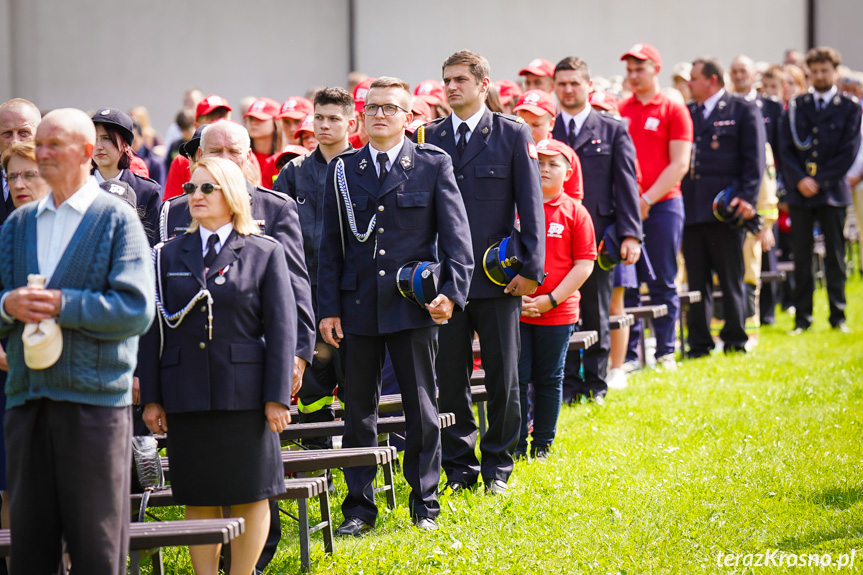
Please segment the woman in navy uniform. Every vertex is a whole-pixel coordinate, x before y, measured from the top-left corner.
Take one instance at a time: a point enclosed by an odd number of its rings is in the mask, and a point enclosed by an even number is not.
[[[296,343],[296,309],[283,247],[271,238],[261,235],[251,213],[242,172],[233,162],[212,157],[199,162],[190,182],[184,186],[193,219],[189,232],[156,248],[157,300],[163,342],[161,347],[149,345],[144,354],[146,365],[141,368],[142,400],[145,404],[144,420],[153,433],[167,433],[173,493],[177,504],[186,505],[187,519],[220,518],[222,506],[231,506],[231,516],[245,517],[246,533],[233,542],[231,574],[250,574],[264,546],[270,521],[268,499],[284,491],[278,434],[288,425],[294,351]],[[197,573],[217,573],[220,546],[200,546],[189,550]]]
[[[94,169],[93,174],[99,182],[113,178],[127,183],[135,192],[137,208],[151,246],[155,245],[157,241],[158,221],[162,190],[161,186],[152,180],[130,172],[129,167],[134,156],[132,145],[134,138],[133,123],[130,117],[120,110],[112,108],[103,108],[93,115],[92,120],[96,126],[97,140],[93,158]]]

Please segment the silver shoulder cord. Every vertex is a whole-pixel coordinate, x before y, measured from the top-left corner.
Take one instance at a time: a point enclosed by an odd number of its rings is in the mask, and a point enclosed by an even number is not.
[[[797,132],[796,119],[797,98],[793,98],[789,103],[788,109],[789,119],[789,125],[793,142],[796,148],[801,151],[805,151],[811,148],[812,144],[812,136],[810,134],[805,141],[801,141]]]
[[[376,222],[376,213],[371,219],[365,233],[359,233],[357,229],[355,217],[345,175],[344,161],[340,158],[336,160],[335,173],[335,188],[340,195],[344,204],[349,226],[353,234],[360,243],[366,242],[370,237]]]
[[[206,298],[208,310],[208,338],[212,341],[213,310],[212,312],[213,299],[208,289],[202,287],[198,292],[183,309],[173,314],[168,313],[163,304],[161,296],[162,291],[161,266],[161,253],[162,243],[153,248],[153,257],[155,262],[156,272],[156,285],[155,298],[158,310],[168,326],[173,329],[177,328],[181,324],[185,317],[200,300]],[[160,357],[161,355],[161,349],[164,344],[164,335],[162,331],[161,322],[159,322],[160,328]]]
[[[159,220],[159,229],[160,241],[164,242],[168,240],[168,231],[167,227],[168,223],[168,217],[170,206],[171,201],[167,199],[163,204],[160,211]]]

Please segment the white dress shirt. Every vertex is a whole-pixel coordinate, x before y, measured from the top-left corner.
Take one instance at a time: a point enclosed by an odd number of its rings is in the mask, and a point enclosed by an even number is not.
[[[703,117],[704,119],[708,118],[716,106],[718,102],[722,97],[725,93],[725,88],[721,89],[715,94],[706,99],[703,103],[704,108],[703,113]]]
[[[385,152],[388,157],[386,167],[389,172],[397,159],[404,143],[404,139],[400,139],[398,144],[394,146]],[[369,143],[369,149],[375,168],[377,175],[380,176],[380,165],[377,160],[378,154],[383,152],[373,147],[371,143]]]
[[[823,100],[825,103],[825,107],[829,105],[834,96],[838,93],[838,88],[834,85],[831,89],[823,93],[810,89],[811,93],[812,93],[815,100],[816,110],[821,110],[822,108],[819,104],[819,100]]]
[[[97,183],[101,183],[105,181],[105,178],[103,177],[98,169],[94,170],[93,175],[96,179]],[[124,170],[120,170],[120,171],[117,176],[116,175],[113,179],[119,180],[123,174]]]
[[[208,240],[211,235],[216,234],[219,238],[214,247],[216,254],[220,253],[221,249],[225,244],[233,228],[232,222],[230,222],[213,231],[209,230],[202,226],[199,226],[201,240],[202,242],[202,253],[205,258],[209,250],[208,245]]]
[[[575,136],[577,137],[580,132],[583,125],[592,110],[591,106],[587,104],[582,111],[573,116],[564,110],[561,110],[561,115],[568,137],[569,135],[569,126],[570,120],[575,120]]]
[[[462,123],[466,123],[469,130],[466,136],[466,144],[468,143],[477,126],[483,115],[486,106],[482,106],[479,111],[464,121],[455,113],[451,114],[453,125],[453,129],[456,143],[458,143],[460,136],[458,131],[459,127]]]

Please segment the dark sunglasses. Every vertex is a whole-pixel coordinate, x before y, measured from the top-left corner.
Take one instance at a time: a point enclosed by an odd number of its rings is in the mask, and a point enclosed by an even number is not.
[[[221,190],[221,186],[216,184],[209,183],[205,183],[200,186],[201,192],[206,195],[210,194],[215,190]],[[190,195],[194,194],[198,187],[198,186],[191,182],[186,182],[182,187],[185,194]]]

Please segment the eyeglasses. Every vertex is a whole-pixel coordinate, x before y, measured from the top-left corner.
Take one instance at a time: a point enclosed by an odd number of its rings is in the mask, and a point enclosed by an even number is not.
[[[211,194],[215,190],[220,190],[222,189],[220,185],[209,183],[204,183],[200,185],[201,192],[206,195]],[[182,185],[185,194],[190,195],[195,193],[199,186],[191,182],[188,182]]]
[[[28,183],[32,182],[39,175],[38,171],[28,171],[24,172],[19,172],[9,173],[5,176],[10,185],[13,184],[21,177]]]
[[[364,108],[365,114],[369,116],[376,116],[381,109],[386,117],[392,117],[400,110],[406,113],[410,112],[396,105],[392,104],[379,105],[375,104],[367,104]]]

